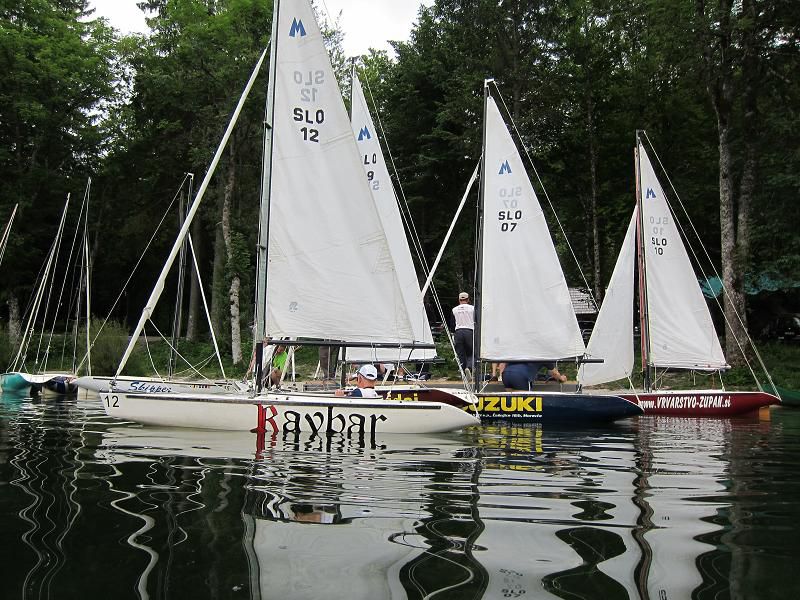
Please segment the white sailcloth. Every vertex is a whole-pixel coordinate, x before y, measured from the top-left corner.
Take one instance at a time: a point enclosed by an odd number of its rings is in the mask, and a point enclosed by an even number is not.
[[[650,362],[655,366],[710,370],[728,368],[707,306],[674,219],[645,149],[639,145],[641,193],[649,332],[650,336]]]
[[[594,385],[631,377],[634,361],[633,320],[634,280],[636,249],[636,229],[639,212],[635,209],[628,227],[599,313],[587,347],[587,355],[591,358],[603,359],[603,363],[583,363],[578,370],[578,381],[583,385]]]
[[[539,202],[525,170],[522,160],[493,99],[489,96],[487,106],[484,188],[483,252],[481,291],[481,359],[494,361],[551,360],[584,355],[585,349],[564,275]]]
[[[359,154],[342,98],[309,0],[283,0],[279,5],[269,217],[269,260],[267,268],[267,334],[273,337],[304,337],[351,341],[411,342],[414,337],[390,249],[359,159]]]
[[[360,153],[361,160],[395,265],[402,298],[407,311],[415,340],[432,345],[433,340],[419,285],[395,192],[380,145],[372,118],[358,77],[354,73],[353,82],[351,125]],[[435,358],[435,351],[419,349],[413,351],[392,349],[349,348],[347,352],[347,359],[357,361],[375,361],[418,360]]]

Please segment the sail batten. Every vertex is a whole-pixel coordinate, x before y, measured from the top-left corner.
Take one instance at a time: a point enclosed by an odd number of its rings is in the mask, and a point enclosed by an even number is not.
[[[272,173],[269,206],[269,246],[267,272],[267,335],[273,337],[333,339],[343,341],[410,343],[415,340],[393,257],[359,159],[359,152],[324,43],[308,0],[283,0],[277,25],[279,34],[275,79]]]
[[[485,169],[483,174],[484,196],[484,216],[482,243],[480,355],[483,360],[504,361],[555,360],[583,355],[585,350],[566,281],[542,210],[521,158],[494,100],[489,95],[486,110]]]

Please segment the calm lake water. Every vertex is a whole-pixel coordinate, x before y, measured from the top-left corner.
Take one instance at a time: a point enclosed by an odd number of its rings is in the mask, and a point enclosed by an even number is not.
[[[143,427],[107,419],[97,400],[38,401],[3,398],[0,407],[0,498],[2,598],[59,599],[113,598],[390,599],[627,598],[674,600],[689,598],[800,598],[800,579],[794,570],[800,554],[800,411],[776,408],[769,419],[703,420],[648,417],[597,429],[487,426],[454,434],[423,436],[379,436],[375,439],[312,438],[270,439],[258,449],[255,435]]]

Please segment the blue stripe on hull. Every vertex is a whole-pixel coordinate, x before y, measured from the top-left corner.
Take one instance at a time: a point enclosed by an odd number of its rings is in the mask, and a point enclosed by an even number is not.
[[[537,394],[533,392],[513,392],[514,393],[479,394],[479,414],[483,422],[504,421],[521,422],[553,422],[570,423],[609,422],[643,414],[643,410],[636,404],[617,396],[605,395],[593,395],[572,393],[554,394]]]

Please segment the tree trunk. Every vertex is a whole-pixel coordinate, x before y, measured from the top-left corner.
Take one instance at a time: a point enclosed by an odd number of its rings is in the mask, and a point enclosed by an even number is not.
[[[746,341],[746,333],[743,322],[745,307],[741,273],[742,267],[738,250],[737,235],[737,220],[732,177],[732,153],[730,137],[730,128],[726,122],[720,120],[719,132],[720,200],[720,214],[722,277],[725,291],[724,300],[726,356],[730,364],[741,364],[743,360],[739,346]]]
[[[198,325],[200,317],[200,306],[201,302],[200,283],[197,271],[194,264],[194,260],[190,255],[188,264],[190,268],[190,280],[188,310],[186,337],[188,341],[196,341],[198,334]],[[192,235],[195,253],[198,266],[202,264],[201,257],[201,253],[202,245],[201,241],[202,229],[199,217],[194,220],[192,227]]]
[[[233,364],[237,365],[242,362],[241,333],[239,295],[241,283],[234,257],[231,235],[230,213],[233,193],[235,186],[236,171],[234,138],[231,138],[229,145],[230,160],[228,170],[228,176],[224,191],[222,214],[222,231],[226,252],[228,268],[231,273],[231,280],[228,292],[231,335],[231,351]]]
[[[21,325],[20,316],[19,301],[16,295],[12,293],[7,301],[9,312],[9,340],[13,346],[16,346],[19,342],[21,334]]]

